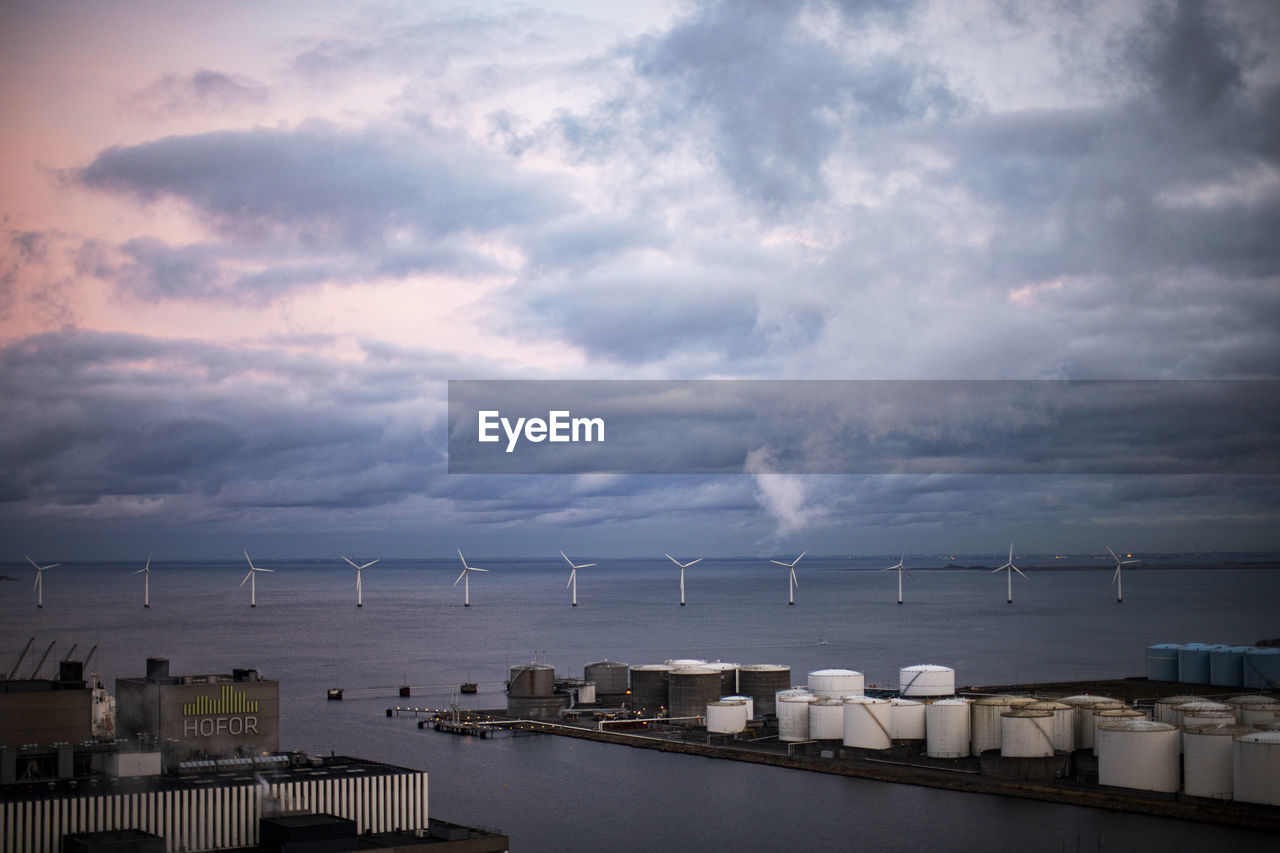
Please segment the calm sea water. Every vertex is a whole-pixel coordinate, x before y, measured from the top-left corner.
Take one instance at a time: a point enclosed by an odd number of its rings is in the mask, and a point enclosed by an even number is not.
[[[1276,836],[1081,808],[856,780],[551,737],[477,740],[418,730],[411,718],[386,718],[400,684],[413,684],[413,705],[445,706],[465,679],[481,683],[478,697],[461,697],[464,707],[504,707],[506,667],[538,659],[569,675],[602,658],[643,665],[678,656],[790,665],[796,684],[813,668],[848,667],[865,672],[868,684],[894,684],[899,666],[931,662],[955,667],[960,685],[1144,675],[1146,646],[1159,642],[1251,642],[1280,635],[1280,571],[1152,569],[1125,572],[1125,603],[1116,604],[1110,571],[1032,572],[1027,580],[1015,576],[1013,606],[1005,603],[1005,576],[962,570],[917,571],[899,607],[895,575],[854,569],[855,562],[801,561],[795,607],[787,606],[786,570],[756,562],[701,562],[686,574],[688,607],[678,606],[678,572],[667,562],[628,561],[579,571],[577,608],[570,607],[564,563],[475,560],[491,572],[472,576],[470,608],[464,608],[454,562],[382,562],[365,572],[365,607],[355,608],[354,573],[343,564],[259,561],[276,572],[258,576],[258,608],[250,609],[243,564],[153,565],[150,610],[141,608],[142,578],[123,565],[65,566],[45,573],[45,608],[36,610],[29,575],[16,566],[2,569],[19,581],[0,584],[0,666],[9,669],[28,638],[35,636],[23,673],[51,641],[58,643],[44,671],[76,641],[78,658],[97,643],[91,666],[112,687],[117,676],[141,676],[147,656],[168,657],[174,673],[197,674],[250,666],[281,682],[281,747],[355,755],[429,770],[431,812],[446,819],[502,828],[520,851],[715,849],[917,850],[926,847],[1038,850],[1274,850]],[[346,688],[345,702],[326,701],[329,687]]]

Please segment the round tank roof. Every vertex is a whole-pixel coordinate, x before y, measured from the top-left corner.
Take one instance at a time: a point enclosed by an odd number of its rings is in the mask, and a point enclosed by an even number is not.
[[[905,706],[916,706],[924,704],[920,701],[902,697],[893,697],[890,701],[892,705]]]
[[[1044,710],[1053,711],[1070,710],[1073,706],[1064,702],[1049,700],[1038,700],[1023,707],[1028,710]]]
[[[1014,709],[1000,713],[1002,717],[1033,718],[1050,718],[1054,716],[1052,711],[1044,710],[1021,708]]]
[[[1184,734],[1203,735],[1213,735],[1237,737],[1241,735],[1254,733],[1257,731],[1254,727],[1246,725],[1226,723],[1211,723],[1184,728]]]
[[[648,672],[670,672],[673,668],[665,664],[649,664],[645,665],[635,665],[631,667],[631,671]]]
[[[754,672],[790,672],[790,667],[786,665],[770,664],[754,664],[741,667],[741,671]]]
[[[1226,700],[1226,703],[1232,706],[1244,708],[1261,709],[1280,708],[1280,701],[1272,697],[1258,694],[1251,694],[1232,697]]]
[[[716,661],[702,664],[705,668],[720,672],[740,669],[740,665],[735,663]]]
[[[535,671],[542,671],[549,670],[554,671],[554,667],[549,665],[533,663],[528,664],[515,665],[511,667],[512,670]]]
[[[973,700],[973,704],[980,705],[1005,705],[1028,704],[1036,701],[1028,697],[1017,697],[1005,695],[991,695],[979,697]]]
[[[1280,744],[1280,731],[1261,731],[1249,734],[1245,734],[1235,739],[1239,742],[1274,744]]]
[[[1232,706],[1222,703],[1208,700],[1196,699],[1198,700],[1177,705],[1174,707],[1185,714],[1189,712],[1218,711],[1233,711]]]
[[[1091,706],[1101,704],[1116,703],[1117,700],[1110,697],[1085,694],[1081,694],[1060,698],[1059,702],[1074,706]]]
[[[1141,732],[1165,732],[1176,731],[1178,727],[1171,724],[1142,719],[1121,719],[1116,721],[1098,722],[1097,730],[1114,731]]]
[[[814,676],[850,676],[848,675],[860,676],[864,674],[855,670],[840,668],[832,668],[813,671],[807,674]]]
[[[971,704],[970,700],[958,697],[954,698],[944,699],[931,703],[936,706],[944,706],[967,705]]]
[[[843,697],[839,700],[845,704],[889,704],[891,700],[877,697],[861,695],[850,695]],[[910,704],[922,704],[917,702],[913,702]]]
[[[904,667],[901,667],[902,671],[921,672],[953,672],[953,668],[931,664],[921,664]]]
[[[717,671],[704,666],[698,666],[690,665],[686,666],[673,667],[670,672],[674,676],[701,676],[718,675]]]

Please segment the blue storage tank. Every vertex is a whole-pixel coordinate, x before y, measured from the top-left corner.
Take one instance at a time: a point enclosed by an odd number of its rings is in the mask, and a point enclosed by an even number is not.
[[[1170,643],[1149,646],[1147,650],[1147,679],[1152,680],[1174,682],[1178,681],[1178,650],[1182,648],[1182,644]]]
[[[1268,689],[1275,689],[1280,686],[1280,648],[1251,648],[1244,654],[1243,667],[1243,686],[1247,688]]]
[[[1239,687],[1243,686],[1243,676],[1244,654],[1251,648],[1247,646],[1221,646],[1212,650],[1210,654],[1210,681],[1211,685]]]
[[[1182,646],[1178,651],[1178,681],[1183,683],[1200,684],[1209,684],[1211,675],[1210,666],[1210,653],[1216,646],[1200,643],[1190,643]]]

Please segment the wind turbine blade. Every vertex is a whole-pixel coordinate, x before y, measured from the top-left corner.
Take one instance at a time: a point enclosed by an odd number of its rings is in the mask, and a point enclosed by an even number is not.
[[[461,551],[458,547],[458,554],[463,566],[466,567],[466,563],[465,558]]]
[[[1121,565],[1126,565],[1137,564],[1141,562],[1139,559],[1131,559],[1133,560],[1121,561]]]
[[[149,573],[149,563],[151,558],[151,554],[149,553],[144,569],[145,572]]]
[[[54,563],[56,564],[50,564],[43,567],[45,570],[61,566],[63,564],[59,563]]]
[[[574,566],[573,562],[571,561],[563,551],[560,551],[560,552],[562,556],[566,561],[569,565]]]
[[[665,556],[674,563],[679,566],[682,565],[677,560],[664,552],[664,556]]]
[[[1120,575],[1120,565],[1117,565],[1115,573],[1113,575],[1112,583],[1116,583],[1116,582]]]
[[[1108,545],[1107,547],[1108,552],[1110,553],[1114,560],[1119,561],[1119,557],[1115,553]]]
[[[703,558],[699,558],[694,560],[689,563],[683,565],[682,568],[687,568],[701,562]]]
[[[344,555],[341,558],[354,568],[361,569],[362,567],[357,565],[351,560]]]
[[[367,568],[379,562],[380,562],[380,557],[363,565],[358,567],[360,569]]]
[[[453,586],[456,586],[458,582],[460,582],[466,574],[468,570],[464,568],[455,581]]]
[[[1019,569],[1015,566],[1011,566],[1012,570],[1016,572],[1025,579],[1027,576]]]
[[[270,573],[275,571],[275,570],[263,568],[254,567],[252,571],[261,572],[265,572]]]
[[[780,566],[791,568],[791,564],[790,564],[776,560],[770,560],[770,562]]]
[[[995,569],[993,569],[991,573],[995,573],[1003,570],[1009,567],[1008,566],[1007,564],[1005,565]]]
[[[41,569],[39,565],[35,563],[35,561],[30,558],[29,555],[24,554],[24,556],[31,565],[36,568]]]
[[[798,588],[798,580],[794,571],[794,566],[790,570],[790,574],[792,583]]]
[[[40,584],[40,580],[42,576],[42,571],[38,571],[36,579],[32,586],[33,592]]]
[[[239,585],[241,589],[248,580],[249,580],[253,573],[253,569],[251,569],[249,573],[248,572],[240,585]]]
[[[488,572],[489,570],[481,568],[475,567],[468,567],[468,570],[474,572]]]
[[[904,569],[905,574],[914,582],[916,582],[916,580],[910,571]]]
[[[799,555],[791,565],[793,566],[799,562],[807,552],[806,550]]]
[[[568,581],[566,584],[566,590],[572,584],[576,575],[576,566],[571,573]]]
[[[246,558],[246,560],[251,569],[254,569],[252,562],[247,553],[247,549],[242,549],[243,552]]]
[[[579,568],[592,567],[598,565],[595,563],[584,564],[576,565],[574,569]]]
[[[1009,553],[1008,563],[1011,567],[1012,564],[1013,548],[1013,543],[1011,542]]]

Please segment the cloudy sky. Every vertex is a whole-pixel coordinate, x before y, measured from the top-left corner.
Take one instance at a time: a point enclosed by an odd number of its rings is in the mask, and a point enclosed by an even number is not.
[[[1169,474],[930,474],[846,476],[781,474],[762,445],[739,474],[482,476],[448,474],[446,408],[448,379],[1278,380],[1280,372],[1280,9],[1274,2],[973,2],[581,3],[76,3],[27,0],[0,8],[0,496],[0,560],[235,557],[243,545],[280,555],[448,556],[458,544],[479,555],[628,555],[936,551],[1074,551],[1280,548],[1278,466]]]

